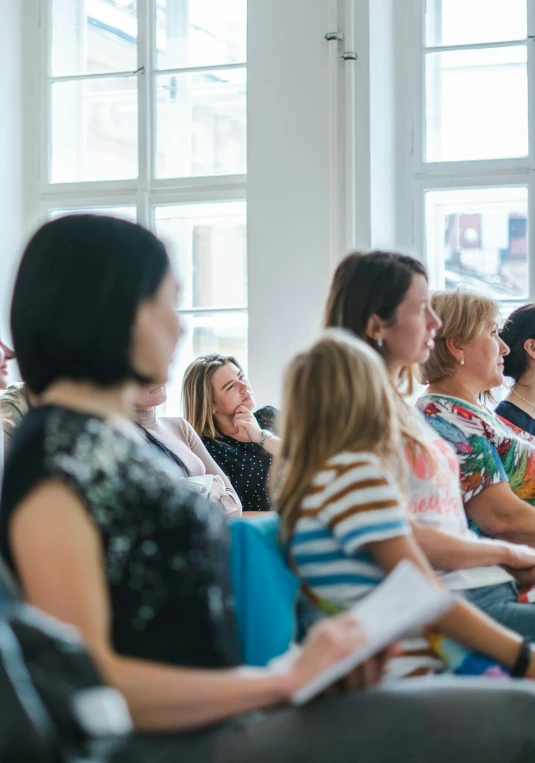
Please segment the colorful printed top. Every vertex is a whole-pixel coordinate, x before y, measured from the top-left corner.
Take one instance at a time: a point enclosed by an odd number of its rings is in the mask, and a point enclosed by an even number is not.
[[[416,522],[437,529],[454,536],[476,542],[480,539],[469,527],[461,493],[459,460],[453,448],[428,424],[420,413],[411,407],[406,408],[411,419],[414,431],[423,448],[407,442],[405,446],[405,461],[408,468],[409,479],[408,488],[408,510]],[[503,568],[496,566],[488,566],[444,572],[438,572],[444,584],[451,590],[465,590],[511,582],[512,578]]]
[[[346,609],[370,592],[384,578],[384,573],[365,547],[370,543],[410,534],[402,497],[392,477],[383,469],[376,455],[366,452],[344,452],[330,459],[322,471],[317,474],[307,495],[303,501],[301,511],[290,542],[291,553],[299,575],[318,597]]]
[[[447,441],[453,446],[459,459],[461,471],[461,490],[465,503],[492,485],[507,482],[518,497],[535,505],[535,438],[506,422],[492,412],[455,397],[429,394],[420,398],[417,405],[431,426]],[[472,528],[481,535],[479,528],[471,523]]]

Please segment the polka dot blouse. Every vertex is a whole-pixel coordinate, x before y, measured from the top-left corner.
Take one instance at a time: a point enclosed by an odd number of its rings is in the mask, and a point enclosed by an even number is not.
[[[273,457],[262,447],[258,444],[241,442],[227,435],[223,435],[216,439],[204,437],[203,442],[212,457],[229,478],[239,497],[244,511],[268,511],[272,509],[267,488],[267,480]],[[275,432],[276,409],[271,406],[267,406],[253,413],[260,427]]]

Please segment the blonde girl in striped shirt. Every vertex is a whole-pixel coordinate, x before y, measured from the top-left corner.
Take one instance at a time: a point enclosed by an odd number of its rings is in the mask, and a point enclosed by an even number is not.
[[[314,595],[332,609],[346,609],[365,596],[403,559],[409,559],[439,588],[444,588],[414,538],[407,518],[403,492],[405,484],[403,452],[397,409],[382,359],[373,349],[347,332],[331,328],[308,350],[294,357],[285,375],[281,451],[273,473],[279,475],[273,492],[281,519],[281,528],[299,575]],[[435,624],[438,630],[473,651],[482,653],[508,667],[515,665],[522,646],[522,637],[495,622],[464,600],[459,599],[451,611]],[[436,667],[436,662],[423,654],[418,667]],[[535,654],[533,650],[526,676],[535,678]],[[416,665],[411,657],[401,671],[405,675],[413,673]]]

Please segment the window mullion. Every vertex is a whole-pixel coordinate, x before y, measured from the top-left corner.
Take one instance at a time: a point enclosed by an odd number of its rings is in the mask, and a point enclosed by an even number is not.
[[[52,86],[50,81],[52,34],[52,11],[51,6],[52,0],[40,0],[40,16],[39,20],[40,26],[40,43],[39,50],[41,75],[44,80],[38,103],[40,143],[39,152],[39,171],[41,192],[47,189],[51,172],[52,152],[51,118],[52,102]]]
[[[535,257],[532,244],[535,240],[535,39],[530,39],[528,43],[528,57],[527,61],[528,81],[528,129],[529,161],[528,208],[528,296],[531,302],[535,299]],[[527,16],[528,36],[535,35],[535,0],[527,0]]]
[[[151,92],[151,28],[152,0],[138,0],[138,67],[143,70],[138,74],[138,166],[139,170],[137,202],[138,223],[150,228],[150,191],[152,168],[150,144],[151,140],[150,108]]]

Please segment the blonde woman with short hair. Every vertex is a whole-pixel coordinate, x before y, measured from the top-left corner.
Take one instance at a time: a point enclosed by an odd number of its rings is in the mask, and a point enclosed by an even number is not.
[[[273,457],[278,451],[280,440],[276,433],[276,410],[271,406],[266,406],[256,411],[253,391],[238,360],[231,356],[214,354],[197,357],[186,370],[183,383],[183,398],[185,418],[197,433],[211,456],[229,478],[240,499],[244,511],[271,511],[271,504],[267,486],[267,480]]]
[[[512,428],[487,407],[488,392],[503,383],[504,358],[510,351],[498,334],[499,311],[497,303],[483,296],[464,292],[440,292],[432,296],[432,305],[442,322],[435,339],[435,347],[422,367],[423,381],[429,385],[427,392],[418,402],[419,408],[433,428],[456,449],[461,468],[461,487],[466,510],[474,529],[481,534],[535,546],[535,440],[528,435]],[[524,575],[526,584],[534,584],[533,570]],[[521,583],[524,574],[514,573]]]
[[[367,595],[402,560],[410,560],[438,587],[444,587],[433,571],[411,532],[404,493],[404,463],[398,416],[393,391],[380,358],[374,350],[347,332],[332,330],[325,333],[309,350],[298,355],[291,363],[285,375],[281,449],[278,461],[278,479],[274,491],[283,533],[296,569],[308,588],[327,610],[345,610]],[[453,609],[435,624],[440,631],[474,651],[484,653],[501,664],[511,666],[516,661],[522,638],[490,619],[465,600],[459,599]],[[408,653],[400,666],[403,674],[436,665],[432,658]],[[532,650],[529,675],[535,677],[535,660]]]

